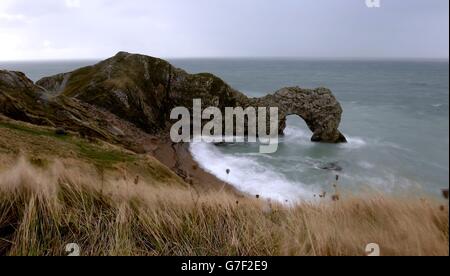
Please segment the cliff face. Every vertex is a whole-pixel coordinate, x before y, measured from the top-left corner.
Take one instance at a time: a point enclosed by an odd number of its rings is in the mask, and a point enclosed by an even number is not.
[[[297,88],[285,88],[263,98],[249,98],[233,89],[218,77],[207,73],[191,75],[163,60],[146,56],[120,52],[115,56],[95,65],[41,79],[35,85],[22,74],[15,72],[0,71],[0,112],[17,119],[29,121],[36,116],[49,124],[62,126],[81,132],[86,132],[104,139],[122,140],[136,133],[124,130],[117,126],[125,122],[149,134],[164,134],[171,123],[169,119],[170,111],[177,106],[192,108],[192,99],[201,98],[203,106],[213,106],[221,108],[241,106],[270,107],[279,107],[280,133],[285,129],[286,116],[296,114],[303,118],[313,133],[312,141],[334,143],[345,142],[345,138],[338,130],[342,113],[342,108],[329,89],[321,88],[313,90]],[[116,122],[114,127],[110,126],[112,122]]]
[[[37,124],[50,124],[44,111],[40,99],[40,98],[44,90],[38,87],[21,72],[17,72],[0,70],[0,113],[14,119]]]
[[[123,119],[131,122],[147,132],[152,134],[157,133],[166,128],[169,121],[170,112],[173,107],[180,106],[192,107],[192,98],[202,98],[204,105],[221,107],[230,106],[235,106],[237,102],[236,97],[245,97],[232,89],[220,79],[210,74],[203,74],[191,75],[180,69],[174,67],[166,61],[151,57],[120,52],[116,56],[89,67],[82,68],[72,72],[44,78],[36,83],[47,90],[49,94],[58,97],[74,98],[97,107],[107,110]]]
[[[103,110],[74,98],[62,96],[55,96],[47,91],[42,87],[36,85],[22,73],[18,72],[6,71],[0,70],[0,114],[13,119],[39,125],[49,126],[56,128],[61,127],[79,134],[84,137],[99,138],[110,142],[122,144],[129,148],[138,152],[144,151],[137,141],[137,137],[142,133],[137,127],[107,111]],[[122,132],[121,128],[127,130]]]

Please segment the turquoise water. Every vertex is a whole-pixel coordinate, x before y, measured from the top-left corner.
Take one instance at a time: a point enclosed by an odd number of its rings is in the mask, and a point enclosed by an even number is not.
[[[259,155],[257,145],[247,144],[236,144],[218,147],[213,145],[200,143],[191,145],[191,151],[202,167],[234,185],[243,191],[282,201],[308,198],[325,190],[329,191],[336,174],[340,175],[340,187],[354,191],[367,187],[389,192],[405,191],[438,195],[442,188],[449,188],[449,61],[378,61],[239,59],[177,59],[170,62],[192,73],[210,72],[218,75],[235,88],[251,96],[259,97],[285,86],[299,86],[307,88],[322,86],[330,88],[343,106],[344,112],[341,127],[342,132],[349,138],[349,143],[344,145],[313,144],[309,141],[311,134],[302,120],[295,116],[289,118],[286,134],[282,139],[277,154]],[[32,63],[0,63],[0,68],[23,71],[34,80],[46,75],[67,71],[93,62],[87,61],[74,62]],[[334,164],[338,171],[323,170],[330,163]],[[227,168],[231,170],[230,175],[226,173]]]

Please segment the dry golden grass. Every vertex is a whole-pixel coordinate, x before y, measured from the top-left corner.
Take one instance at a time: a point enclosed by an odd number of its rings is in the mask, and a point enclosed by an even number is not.
[[[80,246],[82,255],[294,255],[365,255],[365,246],[370,243],[380,244],[382,255],[449,255],[448,238],[448,206],[433,200],[401,199],[379,196],[352,198],[343,198],[339,201],[324,200],[287,207],[269,203],[261,199],[239,198],[226,192],[205,193],[177,185],[150,185],[144,181],[127,180],[111,177],[103,180],[93,172],[55,162],[47,168],[37,168],[21,158],[18,162],[0,173],[0,255],[66,255],[65,246],[69,243],[76,243]]]

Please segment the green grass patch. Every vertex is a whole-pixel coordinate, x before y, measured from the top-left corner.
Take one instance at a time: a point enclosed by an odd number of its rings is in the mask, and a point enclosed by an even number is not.
[[[67,135],[57,135],[54,131],[38,129],[31,128],[26,126],[17,124],[13,124],[6,122],[0,122],[0,128],[5,128],[17,131],[23,132],[30,135],[37,136],[43,136],[56,138],[61,139],[65,139],[69,136]]]
[[[100,167],[109,168],[118,163],[129,162],[134,162],[137,158],[131,154],[117,150],[103,148],[95,143],[80,139],[73,136],[63,135],[57,135],[54,131],[42,129],[36,129],[19,124],[15,124],[7,122],[0,122],[0,128],[5,128],[22,133],[24,136],[28,135],[32,137],[48,137],[63,142],[63,144],[55,144],[54,153],[67,151],[73,149],[79,157]],[[45,166],[45,164],[41,164],[38,162],[37,166]]]
[[[132,156],[131,154],[127,154],[116,150],[107,150],[99,148],[85,142],[81,141],[76,143],[80,156],[87,159],[91,161],[97,165],[104,167],[112,167],[115,163],[131,162],[135,161],[136,157]]]

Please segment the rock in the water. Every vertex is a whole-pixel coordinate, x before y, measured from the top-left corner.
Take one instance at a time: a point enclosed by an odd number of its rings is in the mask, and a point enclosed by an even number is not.
[[[326,170],[339,172],[343,171],[343,168],[336,162],[330,162],[332,163],[328,163],[320,167],[321,169]]]
[[[328,88],[304,89],[298,87],[282,88],[274,94],[262,98],[252,99],[249,103],[258,106],[279,107],[279,133],[282,134],[286,126],[286,118],[290,115],[297,115],[302,118],[313,133],[312,142],[343,143],[347,142],[346,138],[342,135],[338,129],[343,111],[339,103]]]

